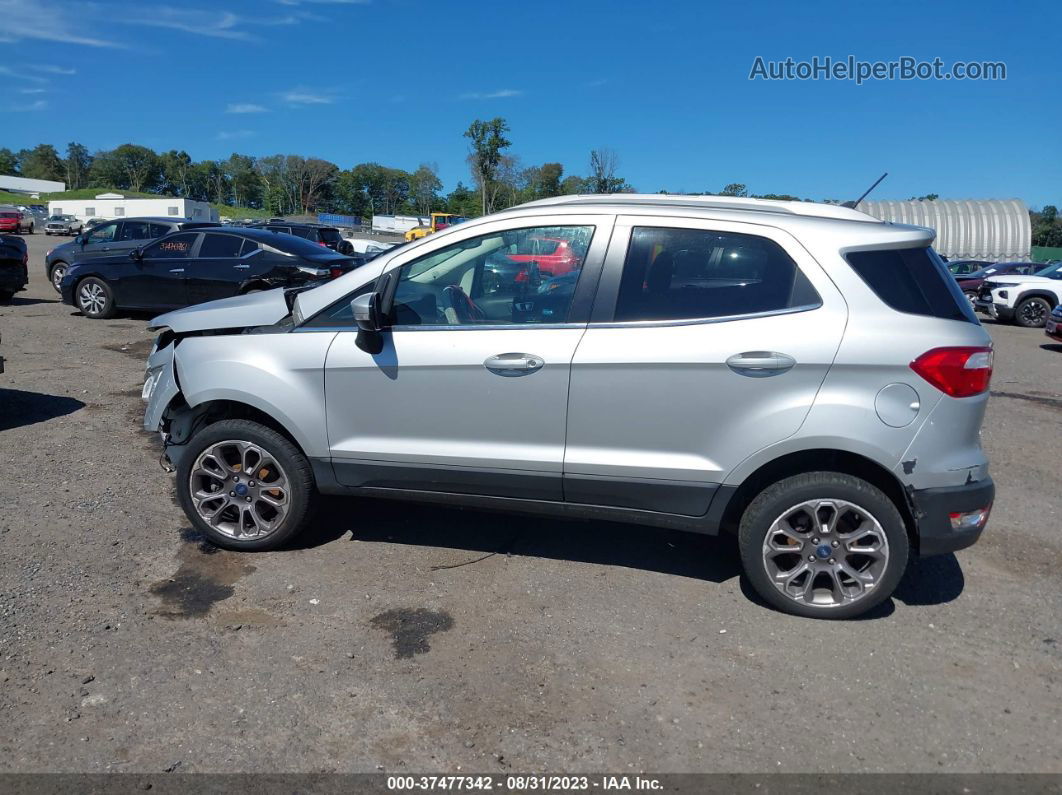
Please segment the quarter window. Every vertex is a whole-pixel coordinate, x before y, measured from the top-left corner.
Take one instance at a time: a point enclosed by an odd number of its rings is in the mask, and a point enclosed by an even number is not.
[[[622,274],[615,314],[615,321],[685,320],[720,318],[819,305],[822,300],[796,264],[780,246],[766,238],[745,234],[673,228],[635,227],[632,234]]]
[[[197,233],[183,233],[164,238],[144,249],[144,258],[167,259],[174,259],[189,258],[192,247],[197,237]]]
[[[593,226],[560,226],[517,229],[480,236],[444,248],[402,266],[393,304],[393,321],[396,326],[426,325],[453,326],[527,324],[567,322],[574,293],[594,230]]]
[[[901,312],[978,323],[971,307],[954,279],[932,249],[920,248],[850,251],[844,256],[853,269],[882,301],[893,309]]]
[[[153,223],[149,225],[149,234],[151,239],[160,237],[172,231],[167,225]]]

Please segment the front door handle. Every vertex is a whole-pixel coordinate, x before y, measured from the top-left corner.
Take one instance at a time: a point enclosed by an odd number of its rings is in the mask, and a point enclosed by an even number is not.
[[[541,356],[523,353],[504,353],[489,357],[484,362],[484,366],[490,371],[502,376],[511,377],[526,375],[541,369],[545,363]]]
[[[174,268],[169,270],[169,272],[174,273],[183,273],[185,269],[183,268]]]
[[[246,264],[239,264],[234,266],[234,269],[238,269],[245,270],[250,268],[250,265]]]
[[[727,366],[736,373],[751,377],[764,377],[781,374],[789,370],[796,364],[796,360],[791,356],[781,353],[769,351],[750,351],[736,354],[729,357],[726,361]]]

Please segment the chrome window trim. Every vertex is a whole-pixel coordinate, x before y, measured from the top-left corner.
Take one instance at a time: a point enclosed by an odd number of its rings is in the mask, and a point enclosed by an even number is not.
[[[478,325],[474,324],[460,325],[407,325],[390,327],[382,330],[395,332],[401,331],[493,331],[522,329],[579,329],[588,327],[586,323],[554,323],[550,324],[520,323],[512,323],[508,324],[486,324]]]
[[[823,302],[760,312],[702,318],[689,318],[670,320],[591,322],[588,328],[634,328],[657,327],[712,324],[800,313],[817,310],[823,307]]]

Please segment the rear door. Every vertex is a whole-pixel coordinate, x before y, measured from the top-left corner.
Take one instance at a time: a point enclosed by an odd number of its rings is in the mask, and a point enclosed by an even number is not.
[[[335,474],[343,484],[551,500],[561,500],[561,474],[571,359],[583,331],[613,218],[610,214],[511,219],[485,224],[417,249],[396,262],[393,325],[382,333],[383,349],[374,355],[358,348],[347,299],[336,304],[335,324],[340,330],[329,350],[325,376],[328,434]],[[492,279],[486,265],[491,258],[517,249],[529,236],[547,233],[572,240],[580,254],[579,280],[572,279],[565,291],[538,292],[542,284]]]
[[[238,293],[251,269],[250,263],[240,256],[246,239],[236,235],[219,232],[204,232],[197,258],[187,264],[185,278],[188,304],[196,304],[220,298],[230,297]],[[258,249],[256,243],[248,252]]]
[[[808,253],[786,232],[750,224],[623,216],[617,220],[590,324],[573,358],[564,467],[564,491],[566,501],[702,516],[718,484],[745,457],[798,431],[837,352],[848,312],[840,294]]]
[[[144,245],[160,236],[160,234],[154,234],[152,229],[158,229],[160,225],[146,221],[136,220],[126,220],[121,223],[116,237],[109,245],[111,253],[120,252],[127,252]],[[161,227],[165,231],[165,227]]]

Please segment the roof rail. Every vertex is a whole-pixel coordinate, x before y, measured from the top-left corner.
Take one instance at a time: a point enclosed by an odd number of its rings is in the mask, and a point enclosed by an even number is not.
[[[738,210],[880,223],[879,219],[862,212],[841,206],[823,203],[721,196],[705,196],[670,194],[647,194],[621,193],[617,194],[578,194],[559,196],[525,203],[509,209],[532,207],[588,204],[611,205],[630,205],[684,207],[703,209]]]

